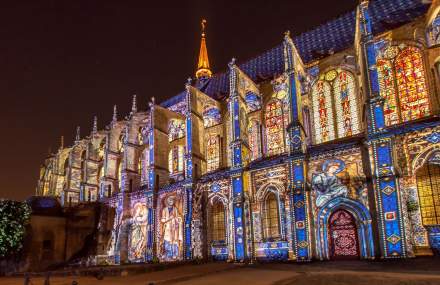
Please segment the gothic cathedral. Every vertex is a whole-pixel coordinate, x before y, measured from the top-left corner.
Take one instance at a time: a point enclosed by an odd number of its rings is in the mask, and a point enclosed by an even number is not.
[[[78,131],[75,142],[69,147],[63,145],[46,159],[41,169],[36,195],[57,197],[65,208],[83,203],[99,203],[106,208],[100,213],[98,244],[95,257],[98,263],[120,264],[124,263],[181,261],[197,259],[242,262],[257,260],[301,261],[339,259],[405,258],[440,253],[440,1],[400,0],[362,0],[356,9],[300,35],[292,36],[287,32],[280,44],[250,60],[241,62],[232,58],[225,73],[212,73],[209,61],[203,20],[199,60],[195,78],[189,79],[182,92],[159,104],[152,98],[146,110],[138,110],[135,96],[130,114],[123,120],[118,119],[115,105],[113,119],[105,129],[98,130],[96,116],[90,135],[81,139]]]

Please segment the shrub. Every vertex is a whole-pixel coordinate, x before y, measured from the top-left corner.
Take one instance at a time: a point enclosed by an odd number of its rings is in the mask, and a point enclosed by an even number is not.
[[[18,252],[22,247],[25,234],[26,226],[29,223],[31,210],[29,206],[25,202],[21,202],[8,200],[0,199],[0,258],[8,257],[13,254]]]

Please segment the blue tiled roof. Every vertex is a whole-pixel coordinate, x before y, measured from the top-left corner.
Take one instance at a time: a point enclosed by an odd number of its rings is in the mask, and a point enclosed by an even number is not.
[[[294,37],[293,40],[304,62],[307,63],[322,56],[329,54],[329,52],[338,52],[348,48],[353,45],[355,33],[355,11],[352,11],[330,21],[311,30]],[[369,5],[369,11],[372,19],[373,33],[378,34],[409,22],[425,13],[428,9],[430,5],[428,1],[420,0],[372,0]],[[283,43],[268,51],[244,63],[237,65],[253,80],[258,82],[264,79],[272,77],[283,72],[284,65],[283,52]],[[228,72],[216,74],[200,89],[210,96],[216,99],[221,99],[229,93],[229,89]],[[173,102],[173,98],[165,102]],[[181,94],[178,95],[182,100]]]
[[[353,12],[347,13],[310,31],[301,34],[293,38],[293,40],[303,61],[307,63],[321,55],[326,55],[330,50],[337,52],[347,48],[354,43],[355,27],[356,16],[354,10]]]
[[[372,17],[373,25],[373,33],[377,34],[396,27],[405,24],[426,13],[430,5],[430,1],[422,0],[375,0],[377,1],[372,1],[369,7],[370,16]]]
[[[170,98],[165,101],[160,103],[160,107],[161,106],[165,108],[168,108],[184,100],[186,92],[184,91],[183,91],[178,94]]]

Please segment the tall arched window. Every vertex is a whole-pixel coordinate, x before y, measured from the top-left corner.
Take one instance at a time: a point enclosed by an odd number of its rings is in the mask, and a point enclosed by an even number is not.
[[[440,166],[435,164],[425,163],[425,165],[417,171],[416,175],[418,195],[419,197],[422,220],[423,225],[436,225],[440,224]]]
[[[117,148],[118,146],[118,151],[121,153],[125,152],[124,151],[124,142],[125,138],[124,134],[121,134],[119,137],[118,143]]]
[[[385,100],[384,113],[385,111],[385,122],[387,126],[401,122],[405,122],[425,117],[430,114],[428,92],[425,73],[422,56],[420,49],[413,46],[408,46],[402,45],[389,47],[381,53],[377,62],[377,67],[380,90],[380,94]]]
[[[322,80],[318,80],[314,85],[312,89],[312,107],[313,111],[314,131],[315,142],[320,143],[335,139],[335,135],[334,124],[333,125],[334,118],[332,106],[331,92],[331,88],[329,83]]]
[[[64,176],[67,176],[68,172],[69,164],[70,159],[69,161],[69,157],[67,157],[64,162],[63,168],[64,170]]]
[[[261,155],[261,142],[260,127],[260,123],[256,120],[251,120],[249,124],[248,130],[249,136],[249,145],[251,152],[251,160],[253,160],[258,159]]]
[[[360,132],[359,123],[359,119],[358,104],[355,91],[355,81],[354,77],[351,73],[344,70],[341,70],[333,83],[334,92],[336,107],[336,115],[337,123],[338,137],[342,138],[343,137],[351,136]]]
[[[208,137],[206,148],[207,148],[206,153],[207,168],[207,172],[213,171],[219,168],[220,166],[220,145],[219,136],[217,135],[212,135]]]
[[[144,157],[144,152],[141,152],[139,156],[138,165],[138,174],[142,174],[143,165]]]
[[[404,122],[420,118],[429,115],[429,109],[428,92],[427,92],[425,75],[421,53],[419,49],[414,47],[406,47],[397,57],[395,61],[396,79],[399,95],[400,104],[402,119]]]
[[[281,238],[280,237],[279,214],[278,201],[275,193],[269,192],[266,197],[263,204],[263,233],[266,240]]]
[[[358,101],[355,79],[354,75],[350,71],[339,68],[330,70],[325,73],[320,75],[320,79],[312,86],[312,103],[313,121],[314,139],[315,143],[321,143],[333,140],[337,138],[341,138],[351,136],[357,134],[361,131],[360,125]]]
[[[280,154],[284,152],[284,128],[283,115],[282,104],[280,100],[274,99],[266,105],[265,113],[266,135],[266,142],[267,156]]]
[[[106,138],[103,138],[100,143],[98,150],[98,160],[101,161],[104,159],[105,151],[106,142]]]
[[[86,165],[86,151],[84,151],[86,150],[82,151],[81,156],[81,160],[80,164],[81,170],[81,181],[85,181]]]
[[[398,123],[399,119],[397,103],[397,95],[396,88],[394,80],[394,75],[392,64],[389,60],[379,59],[377,62],[377,66],[380,91],[381,96],[384,98],[384,107],[385,125],[388,126]]]
[[[175,119],[171,119],[169,122],[168,128],[168,132],[169,140],[170,142],[177,139],[182,138],[185,136],[185,123],[183,120]]]
[[[175,146],[170,150],[168,160],[169,158],[169,170],[170,174],[173,174],[178,173],[183,171],[184,157],[184,147],[180,145],[179,146]]]
[[[143,145],[144,143],[144,139],[142,131],[142,127],[140,127],[138,131],[137,137],[138,143],[139,145]]]
[[[226,231],[225,208],[222,202],[221,201],[217,201],[212,205],[211,218],[211,240],[212,242],[221,243],[225,242],[226,238]]]

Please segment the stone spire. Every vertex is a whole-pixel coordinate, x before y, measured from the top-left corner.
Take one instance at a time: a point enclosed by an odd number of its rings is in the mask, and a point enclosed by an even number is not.
[[[206,45],[205,30],[206,23],[207,23],[205,19],[204,18],[201,22],[202,29],[201,40],[201,41],[198,64],[196,74],[195,74],[197,79],[209,78],[213,75],[210,69],[208,54]]]
[[[60,149],[63,149],[64,147],[64,136],[61,136],[60,139]]]
[[[76,131],[75,141],[80,141],[80,126],[77,126]]]
[[[92,133],[93,134],[97,133],[98,129],[98,125],[97,116],[95,115],[93,120]]]
[[[131,113],[132,115],[136,113],[137,111],[137,105],[136,94],[133,95],[132,104]]]
[[[113,110],[113,112],[112,123],[116,123],[117,121],[117,105],[114,105]]]

